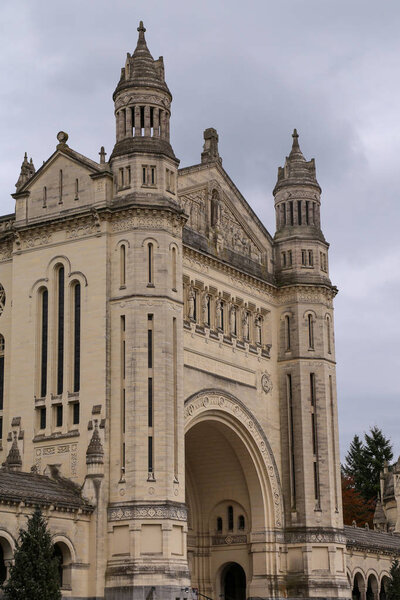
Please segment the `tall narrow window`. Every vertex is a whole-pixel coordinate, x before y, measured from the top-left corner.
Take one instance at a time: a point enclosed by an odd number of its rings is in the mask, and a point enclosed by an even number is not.
[[[315,373],[310,373],[310,397],[311,405],[314,406],[315,406],[316,395],[315,388]]]
[[[149,435],[148,440],[148,473],[151,474],[153,473],[153,437]]]
[[[233,531],[234,525],[234,521],[233,508],[232,506],[228,506],[227,512],[228,514],[228,529],[229,531]]]
[[[326,319],[326,324],[327,344],[327,350],[330,355],[331,353],[331,323],[330,316],[327,316]]]
[[[78,402],[76,402],[72,404],[72,419],[73,425],[78,425],[80,421],[80,403]]]
[[[41,324],[40,357],[40,396],[45,397],[47,393],[47,365],[48,343],[48,292],[46,288],[41,293]]]
[[[64,358],[64,283],[65,275],[64,266],[59,266],[57,274],[58,285],[57,314],[57,386],[57,394],[62,394],[63,390],[63,384],[64,370],[63,366]]]
[[[291,341],[290,322],[290,318],[287,314],[285,317],[285,339],[286,351],[289,351],[291,348]]]
[[[47,207],[47,188],[45,185],[43,188],[43,205],[42,203],[43,208]]]
[[[57,203],[62,204],[63,202],[63,172],[60,168],[59,173],[59,202]]]
[[[79,180],[77,177],[75,180],[75,200],[79,200]]]
[[[296,489],[295,466],[295,458],[294,435],[294,424],[293,407],[292,384],[292,379],[291,374],[288,374],[286,379],[288,411],[288,421],[289,437],[290,459],[290,471],[291,493],[291,506],[293,511],[296,507]]]
[[[290,218],[290,225],[293,225],[294,223],[294,212],[293,201],[291,201],[289,202]]]
[[[243,515],[239,515],[238,520],[238,529],[240,530],[244,530],[245,528],[245,517]]]
[[[302,202],[300,199],[297,203],[298,221],[298,225],[302,225]]]
[[[3,435],[3,417],[0,417],[0,440],[2,439]]]
[[[314,349],[314,327],[313,316],[310,314],[308,314],[308,335],[309,349]]]
[[[150,370],[153,366],[153,330],[150,328],[148,328],[148,367]],[[148,315],[151,316],[152,318],[152,315]]]
[[[4,400],[4,371],[5,351],[5,342],[4,338],[1,334],[0,337],[0,410],[3,410]]]
[[[282,206],[282,217],[283,225],[285,225],[287,224],[286,213],[286,203],[283,203]]]
[[[126,283],[126,248],[125,244],[122,244],[120,248],[120,285],[121,287],[125,287]]]
[[[58,406],[57,404],[55,408],[56,416],[56,421],[55,426],[57,427],[61,427],[63,423],[63,407],[60,403]]]
[[[39,412],[39,428],[42,430],[46,429],[46,407],[40,407]]]
[[[223,521],[221,517],[218,517],[217,520],[217,531],[218,533],[222,533],[223,527]]]
[[[153,427],[153,381],[151,377],[149,377],[148,380],[148,427]]]
[[[147,256],[148,264],[148,284],[153,286],[153,245],[154,244],[150,243],[148,245],[148,258]]]
[[[309,202],[308,199],[305,203],[306,206],[305,211],[306,224],[309,225]]]
[[[173,246],[171,250],[171,256],[172,266],[171,264],[172,270],[172,288],[175,292],[177,289],[177,255],[176,248]]]
[[[73,392],[79,392],[80,388],[80,362],[81,326],[81,286],[78,281],[73,287],[74,307],[74,346],[73,350],[74,354],[73,359]]]

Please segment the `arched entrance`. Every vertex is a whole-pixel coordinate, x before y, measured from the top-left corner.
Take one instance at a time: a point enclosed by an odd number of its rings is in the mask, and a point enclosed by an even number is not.
[[[276,590],[276,577],[278,556],[273,556],[276,547],[271,536],[271,545],[268,550],[264,532],[281,526],[282,511],[279,478],[268,443],[256,420],[238,400],[218,392],[203,392],[186,402],[185,416],[186,500],[188,507],[188,555],[192,586],[198,588],[200,593],[216,599],[238,600],[249,596],[274,595]],[[253,563],[253,552],[268,552],[268,558]],[[245,573],[251,573],[252,579],[246,580]]]
[[[222,600],[246,600],[246,576],[242,567],[236,563],[231,563],[222,571],[221,578]]]

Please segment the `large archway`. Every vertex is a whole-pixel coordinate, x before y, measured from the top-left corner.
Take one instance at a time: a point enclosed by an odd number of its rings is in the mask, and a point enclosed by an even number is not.
[[[246,576],[244,571],[240,565],[236,563],[230,563],[222,572],[221,582],[222,594],[223,600],[246,600]]]
[[[223,598],[227,587],[230,600],[240,600],[258,591],[273,593],[277,571],[277,557],[273,553],[274,535],[271,531],[282,526],[282,511],[279,479],[270,447],[258,423],[241,402],[231,396],[218,391],[206,391],[191,398],[186,402],[185,413],[186,478],[188,513],[188,555],[193,587],[197,587],[202,594],[217,598]],[[258,541],[266,551],[266,544],[271,543],[267,556],[253,564],[253,551]],[[244,589],[237,598],[230,592],[235,581],[244,583]],[[238,565],[231,568],[226,565]]]

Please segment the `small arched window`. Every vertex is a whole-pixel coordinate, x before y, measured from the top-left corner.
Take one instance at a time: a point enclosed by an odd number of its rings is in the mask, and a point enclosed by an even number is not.
[[[289,351],[291,348],[291,343],[290,318],[287,314],[285,317],[285,343],[286,351]]]
[[[326,324],[327,344],[327,350],[330,355],[331,353],[331,320],[329,314],[326,318]]]
[[[218,517],[217,520],[217,531],[218,533],[222,533],[223,529],[223,521],[221,517]]]
[[[126,283],[126,247],[123,243],[120,247],[120,287],[125,287]]]
[[[239,515],[238,520],[238,530],[244,530],[245,528],[245,517],[243,515]]]
[[[63,578],[63,554],[61,549],[59,545],[55,543],[54,548],[54,555],[57,560],[59,583],[60,588],[62,588],[64,583]]]
[[[308,337],[309,349],[314,349],[314,323],[312,314],[308,314],[307,318],[308,324]]]
[[[228,529],[229,531],[233,531],[234,526],[234,522],[233,507],[230,505],[227,510],[228,522]]]
[[[153,276],[154,260],[153,243],[149,242],[151,243],[148,243],[147,259],[148,267],[148,285],[153,285],[154,283],[153,279],[154,275]]]
[[[172,284],[172,288],[175,292],[177,289],[177,252],[175,246],[172,246],[171,252],[171,256]]]
[[[214,190],[212,194],[211,203],[211,226],[215,226],[218,224],[219,216],[219,199],[218,192]]]

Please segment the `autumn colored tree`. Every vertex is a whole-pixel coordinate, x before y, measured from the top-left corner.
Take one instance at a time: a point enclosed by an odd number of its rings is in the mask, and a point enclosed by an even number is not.
[[[372,529],[373,523],[373,519],[375,507],[375,501],[373,500],[366,501],[361,494],[356,488],[354,480],[351,476],[347,476],[342,473],[342,492],[343,514],[344,524],[348,525],[352,525],[354,520],[358,526],[364,526],[367,522]]]

